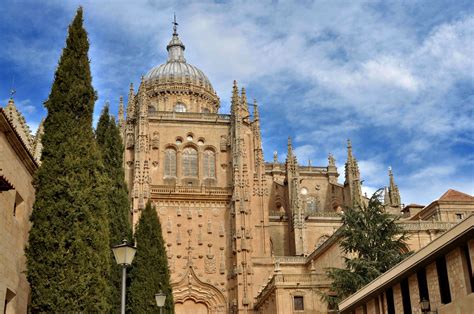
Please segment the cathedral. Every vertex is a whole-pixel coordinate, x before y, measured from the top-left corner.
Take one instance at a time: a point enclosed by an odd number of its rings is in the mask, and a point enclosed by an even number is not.
[[[175,23],[171,40],[167,46],[168,58],[165,63],[151,69],[142,79],[136,92],[131,84],[126,107],[120,98],[118,121],[124,144],[124,169],[130,195],[130,219],[135,225],[147,202],[153,202],[161,223],[167,254],[176,313],[326,313],[336,311],[322,300],[321,294],[328,293],[331,282],[325,273],[329,267],[344,267],[343,253],[338,245],[341,239],[337,230],[341,224],[340,214],[346,209],[361,206],[368,201],[362,190],[362,180],[352,146],[348,140],[343,184],[339,182],[339,172],[331,153],[325,166],[299,165],[289,137],[285,162],[281,164],[275,151],[273,161],[265,162],[262,148],[261,123],[257,101],[249,102],[244,88],[233,85],[230,114],[220,113],[220,100],[207,76],[197,67],[186,62],[184,45],[178,35]],[[398,313],[413,305],[415,310],[423,296],[427,296],[433,309],[456,305],[456,299],[468,306],[474,297],[472,266],[474,247],[472,228],[474,197],[451,189],[427,206],[414,204],[403,205],[393,173],[389,168],[384,197],[384,210],[401,218],[398,222],[410,234],[407,243],[410,250],[418,252],[404,262],[411,267],[423,262],[427,270],[424,278],[416,268],[392,269],[386,273],[401,282],[374,279],[373,290],[357,293],[341,303],[343,312]],[[7,232],[0,239],[0,298],[5,313],[26,313],[30,290],[25,274],[24,248],[27,242],[35,191],[31,181],[41,162],[42,123],[33,137],[22,115],[11,100],[0,112],[0,229]],[[443,245],[453,252],[446,255],[447,264],[422,252],[436,252]],[[438,277],[451,278],[449,288],[438,286]]]
[[[143,78],[136,92],[131,84],[126,109],[121,99],[118,119],[125,145],[124,165],[132,206],[131,213],[133,222],[137,223],[141,210],[149,200],[154,204],[163,227],[163,233],[166,245],[177,313],[197,312],[201,309],[203,313],[245,312],[252,310],[260,288],[274,271],[276,257],[288,257],[296,261],[303,260],[330,237],[340,225],[338,214],[346,208],[364,202],[365,198],[361,190],[361,180],[357,161],[348,142],[344,184],[338,182],[339,173],[333,156],[329,154],[327,166],[299,166],[289,137],[286,161],[280,164],[276,152],[272,162],[265,162],[262,149],[261,124],[257,101],[249,102],[244,87],[240,90],[234,80],[230,114],[219,113],[220,101],[207,76],[197,67],[186,62],[184,53],[185,46],[179,37],[175,25],[171,40],[167,46],[168,56],[166,63],[152,68]],[[386,207],[400,214],[401,205],[399,192],[390,170],[390,184],[386,191]]]

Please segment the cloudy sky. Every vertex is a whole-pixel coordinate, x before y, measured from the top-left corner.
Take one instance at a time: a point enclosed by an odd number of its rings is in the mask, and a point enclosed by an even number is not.
[[[166,45],[171,36],[173,11],[177,14],[180,36],[186,47],[186,60],[206,72],[221,100],[221,113],[228,113],[233,79],[246,88],[248,97],[257,99],[261,112],[265,158],[270,161],[274,150],[279,151],[280,161],[285,159],[287,136],[292,136],[299,163],[326,166],[328,152],[334,153],[343,180],[343,167],[346,157],[346,139],[351,138],[360,166],[366,192],[388,184],[387,167],[392,166],[402,194],[402,202],[428,204],[451,187],[474,195],[474,126],[473,119],[474,97],[474,1],[297,1],[194,1],[20,1],[2,0],[0,31],[0,105],[6,105],[11,87],[16,90],[15,101],[33,130],[46,114],[43,103],[48,96],[56,65],[65,41],[67,27],[80,4],[85,8],[85,24],[91,44],[90,55],[94,86],[99,96],[95,109],[98,115],[105,101],[110,101],[112,112],[116,112],[120,95],[127,96],[130,81],[136,84],[148,70],[166,60]]]

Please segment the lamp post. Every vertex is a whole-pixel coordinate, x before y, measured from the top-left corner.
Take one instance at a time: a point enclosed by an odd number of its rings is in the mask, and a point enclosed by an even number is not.
[[[420,302],[420,306],[422,313],[428,313],[430,310],[430,304],[429,300],[425,299],[427,298],[422,298],[422,300]]]
[[[131,265],[136,252],[136,247],[128,243],[125,238],[121,244],[112,247],[115,259],[118,265],[122,266],[122,283],[121,306],[121,314],[125,314],[125,310],[126,288],[126,267]]]
[[[160,290],[159,293],[155,294],[155,298],[157,305],[160,309],[160,314],[162,313],[162,309],[165,303],[166,299],[166,294],[164,293]]]

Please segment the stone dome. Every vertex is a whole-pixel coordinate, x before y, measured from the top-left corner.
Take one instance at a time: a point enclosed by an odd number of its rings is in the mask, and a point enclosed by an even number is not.
[[[175,30],[171,40],[167,47],[168,53],[168,59],[166,63],[153,68],[144,76],[145,82],[170,83],[187,83],[202,87],[212,93],[215,93],[209,80],[205,74],[198,68],[186,62],[184,55],[185,46],[184,45],[179,38],[175,28]]]

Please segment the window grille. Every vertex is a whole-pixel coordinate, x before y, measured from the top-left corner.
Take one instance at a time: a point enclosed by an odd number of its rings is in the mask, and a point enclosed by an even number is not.
[[[197,177],[198,175],[198,159],[197,152],[194,148],[188,147],[183,150],[183,175],[186,177]]]
[[[165,151],[164,172],[166,177],[176,177],[176,151],[170,148],[165,150]]]
[[[215,178],[215,154],[214,152],[210,150],[206,150],[204,153],[203,159],[203,163],[204,177],[207,178]]]

